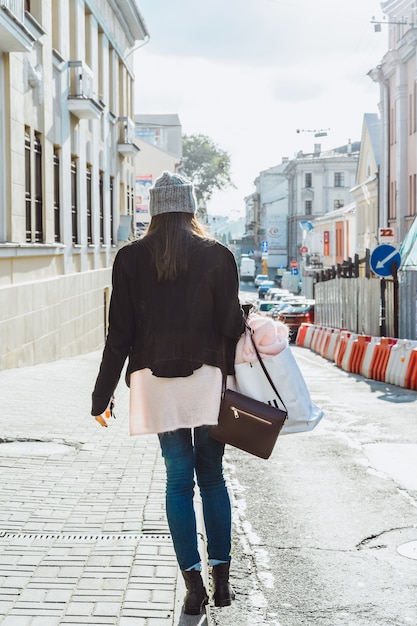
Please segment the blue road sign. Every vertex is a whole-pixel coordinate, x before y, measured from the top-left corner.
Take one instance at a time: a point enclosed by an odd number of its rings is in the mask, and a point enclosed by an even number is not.
[[[401,262],[401,256],[397,249],[393,246],[388,244],[381,244],[374,249],[371,255],[370,262],[372,271],[379,276],[384,277],[392,276],[392,265],[395,261],[399,269]]]
[[[291,268],[291,275],[299,275],[299,271],[298,268]]]
[[[268,251],[268,241],[262,241],[261,244],[261,249],[262,253],[267,253]]]

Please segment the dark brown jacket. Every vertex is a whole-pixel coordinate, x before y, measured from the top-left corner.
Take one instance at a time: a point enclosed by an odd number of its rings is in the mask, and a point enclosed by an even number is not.
[[[126,378],[128,384],[130,372],[149,367],[154,375],[164,377],[188,376],[203,363],[221,368],[224,360],[222,346],[223,340],[226,347],[226,361],[228,374],[233,374],[235,346],[244,329],[243,313],[238,300],[238,276],[235,260],[231,252],[218,242],[208,242],[197,238],[192,248],[188,270],[174,281],[158,282],[150,252],[144,240],[134,242],[124,247],[117,253],[113,267],[113,288],[110,306],[108,334],[99,373],[93,393],[92,415],[99,415],[105,410],[119,380],[124,363],[129,357]]]

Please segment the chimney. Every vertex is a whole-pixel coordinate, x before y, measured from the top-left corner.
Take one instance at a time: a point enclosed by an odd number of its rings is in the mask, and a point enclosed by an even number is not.
[[[321,150],[321,144],[319,143],[315,143],[314,146],[314,156],[316,156],[316,157],[320,156]]]
[[[289,162],[289,157],[285,156],[283,157],[282,158],[282,164]]]
[[[347,155],[350,156],[351,156],[352,152],[352,146],[351,139],[348,139],[347,151]]]

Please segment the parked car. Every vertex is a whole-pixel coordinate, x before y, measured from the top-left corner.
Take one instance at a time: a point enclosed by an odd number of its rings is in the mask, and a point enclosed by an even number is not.
[[[273,300],[279,301],[282,297],[292,295],[289,291],[284,289],[274,287],[269,289],[268,294],[268,299]]]
[[[289,338],[290,342],[295,342],[297,336],[298,330],[302,323],[314,323],[314,310],[315,300],[306,300],[304,301],[296,301],[284,303],[281,305],[276,313],[275,319],[286,324],[289,330]]]
[[[258,296],[260,299],[264,299],[269,289],[274,286],[274,282],[270,280],[264,280],[266,281],[262,281],[258,288]]]
[[[254,281],[254,285],[257,287],[259,287],[262,281],[263,282],[269,280],[269,278],[267,274],[257,274]]]
[[[259,302],[254,312],[255,312],[260,315],[267,316],[269,316],[272,310],[276,305],[276,303],[272,301],[262,300],[263,301]]]

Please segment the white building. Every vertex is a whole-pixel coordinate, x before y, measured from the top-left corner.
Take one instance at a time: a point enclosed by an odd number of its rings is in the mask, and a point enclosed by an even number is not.
[[[138,114],[134,116],[135,126],[135,141],[140,150],[135,159],[135,199],[136,229],[139,234],[146,229],[150,222],[149,205],[149,188],[165,170],[176,172],[180,166],[182,158],[182,127],[177,114]]]
[[[135,0],[117,3],[104,0],[0,0],[0,204],[0,368],[16,367],[69,356],[103,347],[111,276],[111,264],[120,240],[126,239],[134,209],[134,158],[138,151],[134,139],[132,50],[137,42],[145,42],[150,37]]]
[[[304,226],[310,224],[316,218],[346,206],[353,201],[350,189],[354,187],[360,143],[353,144],[349,143],[345,146],[322,153],[320,144],[316,144],[313,153],[307,154],[299,153],[296,158],[290,161],[285,170],[288,180],[288,252],[289,262],[296,262],[300,264],[305,261],[303,256],[315,252],[308,247],[308,241],[305,236],[309,229]]]

